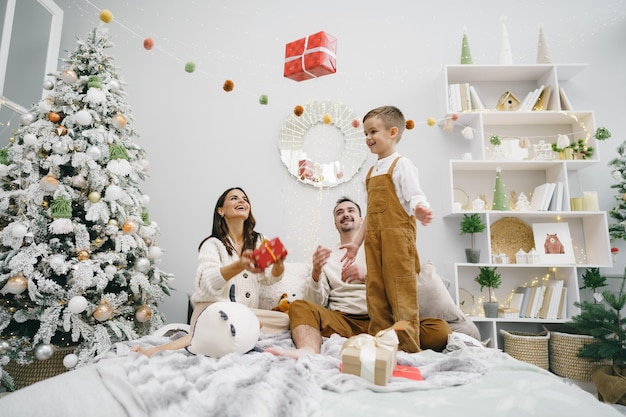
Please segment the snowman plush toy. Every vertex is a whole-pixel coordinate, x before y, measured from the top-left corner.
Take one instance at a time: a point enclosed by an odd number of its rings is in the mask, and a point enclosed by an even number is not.
[[[186,349],[193,354],[219,358],[230,353],[237,353],[242,354],[252,350],[255,346],[260,334],[260,323],[256,315],[245,305],[235,302],[216,302],[207,307],[198,317],[193,333],[191,343]]]

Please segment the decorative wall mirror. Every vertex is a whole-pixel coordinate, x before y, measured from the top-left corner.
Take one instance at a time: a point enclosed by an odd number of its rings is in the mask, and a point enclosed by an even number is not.
[[[355,113],[345,105],[330,101],[313,101],[302,106],[304,111],[299,117],[293,114],[287,118],[280,131],[279,146],[282,161],[290,173],[303,183],[317,187],[332,187],[349,181],[362,167],[368,155],[368,151],[362,129]]]

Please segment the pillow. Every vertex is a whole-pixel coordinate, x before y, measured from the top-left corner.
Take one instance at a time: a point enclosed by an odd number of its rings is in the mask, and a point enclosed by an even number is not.
[[[310,277],[310,264],[303,262],[284,262],[285,269],[283,277],[279,282],[268,286],[264,285],[260,285],[259,304],[258,309],[270,310],[277,305],[283,293],[287,293],[289,302],[293,302],[297,299],[302,299],[304,294],[303,288],[305,283]]]
[[[419,311],[420,317],[431,317],[443,319],[448,322],[465,321],[465,315],[456,304],[446,287],[443,281],[437,273],[434,266],[430,260],[421,266],[421,270],[418,277],[418,295]]]

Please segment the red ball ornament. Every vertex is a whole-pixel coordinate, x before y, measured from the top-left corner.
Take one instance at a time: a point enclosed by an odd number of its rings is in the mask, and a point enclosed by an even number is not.
[[[154,41],[153,39],[148,37],[149,38],[144,39],[143,44],[144,49],[149,50],[151,50],[152,49],[154,45]]]
[[[355,128],[358,128],[360,125],[360,121],[358,119],[354,119],[352,122],[352,126]]]

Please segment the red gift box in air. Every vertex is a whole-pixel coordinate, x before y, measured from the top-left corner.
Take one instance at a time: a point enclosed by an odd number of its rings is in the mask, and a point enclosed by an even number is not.
[[[305,80],[335,73],[336,71],[336,51],[337,39],[323,31],[319,32],[286,44],[284,72],[285,77],[299,82]]]
[[[288,253],[279,238],[276,237],[270,240],[265,239],[262,243],[260,247],[253,251],[253,258],[257,266],[263,269],[281,259],[286,257]]]

